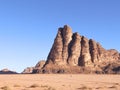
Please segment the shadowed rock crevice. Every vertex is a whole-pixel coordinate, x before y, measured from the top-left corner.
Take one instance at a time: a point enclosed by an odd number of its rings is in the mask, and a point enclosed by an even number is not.
[[[89,41],[90,52],[91,58],[92,63],[93,63],[98,60],[98,50],[96,42],[91,39]]]
[[[78,64],[80,66],[85,66],[85,62],[82,54],[83,52],[83,45],[81,45],[85,42],[83,40],[84,36],[82,36],[81,39],[80,43],[81,47],[81,48],[79,59]]]
[[[82,36],[81,43],[81,53],[79,61],[79,65],[82,66],[89,66],[91,63],[91,57],[89,49],[89,41],[86,37]]]

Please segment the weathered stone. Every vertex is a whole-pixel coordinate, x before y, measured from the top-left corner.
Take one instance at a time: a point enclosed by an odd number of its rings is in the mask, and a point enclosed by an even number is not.
[[[39,61],[36,65],[35,68],[36,69],[41,69],[44,65],[46,61],[44,60]]]
[[[68,46],[70,42],[72,39],[72,33],[71,28],[66,25],[65,24],[64,28],[59,28],[58,33],[56,37],[52,48],[48,56],[47,62],[45,63],[50,63],[52,60],[52,63],[59,65],[62,65],[67,64],[68,54]]]
[[[91,59],[93,63],[97,61],[98,61],[99,53],[98,55],[98,50],[97,43],[91,39],[90,38],[89,43],[90,49]]]
[[[44,65],[46,61],[45,60],[41,60],[33,67],[27,67],[27,68],[23,70],[22,74],[29,74],[36,73],[38,69],[39,70],[42,69],[42,68]]]
[[[40,67],[38,64],[36,71],[34,72],[39,73],[105,73],[105,71],[101,68],[105,68],[104,67],[109,64],[108,63],[112,64],[111,63],[120,61],[120,53],[117,51],[113,49],[109,50],[104,49],[100,44],[92,39],[90,39],[90,40],[83,36],[81,36],[77,33],[72,33],[72,32],[71,28],[67,25],[66,24],[63,28],[59,28],[58,31],[58,32],[53,44],[52,49],[51,49],[46,62],[44,66],[42,68],[38,68]],[[119,67],[116,67],[114,70],[114,66],[112,71],[114,72],[117,70],[119,70]]]
[[[89,40],[83,36],[82,35],[81,46],[81,53],[79,61],[79,66],[87,66],[91,65],[91,57],[89,49]]]
[[[81,43],[81,37],[78,33],[74,33],[72,39],[72,40],[69,47],[69,53],[68,64],[74,66],[78,66],[79,58],[81,51],[81,46],[80,41]]]
[[[34,67],[27,67],[27,68],[23,70],[22,74],[31,74],[33,71]]]
[[[39,73],[40,70],[41,72],[41,70],[44,66],[46,62],[45,60],[42,60],[38,62],[34,68],[33,67],[32,73]]]
[[[68,58],[68,53],[69,55],[68,50],[68,48],[69,44],[72,39],[72,32],[71,28],[66,25],[65,25],[62,32],[63,39],[62,37],[63,41],[63,46],[62,55],[63,61],[66,61]]]
[[[62,30],[63,29],[59,28],[58,33],[54,41],[54,43],[52,48],[48,56],[47,63],[50,63],[59,64],[59,61],[60,63],[63,62],[62,57],[63,43],[62,34]]]
[[[109,49],[111,50],[107,50],[107,54],[109,59],[109,61],[115,61],[119,60],[120,57],[118,51],[114,49]]]

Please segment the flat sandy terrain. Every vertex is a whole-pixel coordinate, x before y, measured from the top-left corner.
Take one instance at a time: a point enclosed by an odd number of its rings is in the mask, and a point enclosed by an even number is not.
[[[28,74],[29,75],[0,75],[0,90],[120,90],[120,75],[92,75],[74,74],[36,74],[32,75]]]

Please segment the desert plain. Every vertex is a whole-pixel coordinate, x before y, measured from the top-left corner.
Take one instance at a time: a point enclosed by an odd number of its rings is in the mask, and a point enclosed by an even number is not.
[[[120,75],[104,75],[88,74],[20,74],[14,75],[10,74],[8,75],[0,75],[0,90],[120,90]]]

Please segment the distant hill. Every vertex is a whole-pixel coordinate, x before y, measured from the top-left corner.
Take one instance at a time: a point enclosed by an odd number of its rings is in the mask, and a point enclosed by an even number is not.
[[[17,72],[9,70],[10,69],[2,69],[1,71],[0,69],[0,74],[19,74]]]

